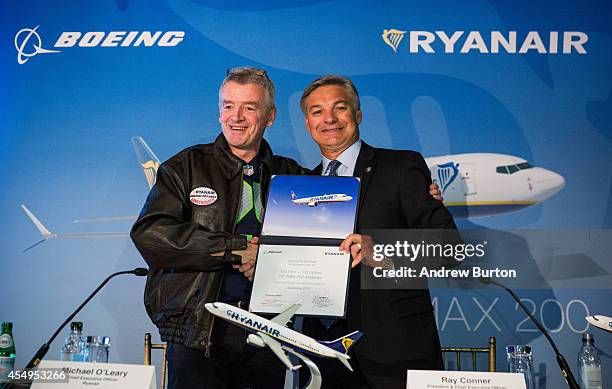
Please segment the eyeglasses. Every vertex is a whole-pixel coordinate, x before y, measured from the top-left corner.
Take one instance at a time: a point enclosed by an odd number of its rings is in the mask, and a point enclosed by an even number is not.
[[[264,78],[264,79],[269,81],[270,80],[265,70],[258,69],[250,67],[237,67],[235,68],[228,68],[226,72],[226,77],[232,75],[243,74],[247,74],[255,76]]]

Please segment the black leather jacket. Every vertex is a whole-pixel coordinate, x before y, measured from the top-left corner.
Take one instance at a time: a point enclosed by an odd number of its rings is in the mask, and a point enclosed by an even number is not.
[[[182,344],[192,348],[208,349],[213,316],[203,307],[205,303],[216,301],[225,269],[236,259],[231,250],[245,249],[247,244],[246,237],[233,234],[241,194],[242,180],[242,161],[232,154],[222,133],[213,144],[198,145],[187,148],[159,166],[155,187],[151,190],[141,213],[131,231],[131,237],[135,245],[150,268],[144,295],[145,307],[151,319],[159,329],[162,340]],[[262,195],[266,195],[271,174],[305,174],[304,170],[293,160],[273,155],[267,142],[263,139],[260,150]],[[204,187],[216,191],[217,199],[211,205],[195,205],[190,200],[190,194],[194,189]],[[213,256],[210,254],[224,251],[226,256]]]

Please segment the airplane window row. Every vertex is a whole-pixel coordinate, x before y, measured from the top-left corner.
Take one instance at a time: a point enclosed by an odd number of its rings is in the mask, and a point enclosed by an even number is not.
[[[495,169],[497,173],[508,174],[512,174],[520,170],[523,170],[533,168],[533,166],[527,162],[526,162],[518,164],[503,166],[499,166]]]

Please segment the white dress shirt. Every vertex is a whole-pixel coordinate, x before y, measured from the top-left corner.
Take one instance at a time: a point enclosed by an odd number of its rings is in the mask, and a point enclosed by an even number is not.
[[[357,160],[361,147],[362,142],[359,138],[355,143],[348,148],[339,155],[336,160],[341,163],[337,170],[337,176],[353,176]],[[330,174],[328,170],[331,160],[326,158],[327,157],[322,156],[322,175],[326,176]]]

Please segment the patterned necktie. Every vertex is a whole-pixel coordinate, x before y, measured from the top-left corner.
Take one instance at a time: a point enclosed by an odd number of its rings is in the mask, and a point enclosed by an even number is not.
[[[328,176],[338,176],[338,169],[341,165],[341,162],[340,162],[336,160],[331,160],[328,166]]]

